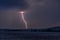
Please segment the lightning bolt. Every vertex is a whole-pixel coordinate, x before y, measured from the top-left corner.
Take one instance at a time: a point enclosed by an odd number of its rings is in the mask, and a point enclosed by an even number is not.
[[[20,12],[21,14],[22,19],[25,24],[26,30],[28,26],[27,27],[27,22],[24,17],[24,12],[22,11]]]

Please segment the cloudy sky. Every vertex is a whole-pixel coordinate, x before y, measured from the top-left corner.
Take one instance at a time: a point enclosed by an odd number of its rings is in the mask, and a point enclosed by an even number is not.
[[[22,10],[23,10],[27,13],[24,14],[26,20],[28,24],[28,28],[36,28],[34,29],[38,28],[36,29],[49,28],[55,26],[60,26],[60,0],[0,0],[0,28],[4,28],[13,29],[25,29],[25,27],[20,14],[18,12]]]

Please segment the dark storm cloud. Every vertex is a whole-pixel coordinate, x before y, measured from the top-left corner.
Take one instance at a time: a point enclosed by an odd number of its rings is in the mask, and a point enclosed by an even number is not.
[[[30,11],[28,15],[29,20],[32,20],[29,22],[33,22],[30,24],[32,28],[48,28],[50,25],[50,27],[55,26],[59,26],[60,24],[60,20],[59,22],[60,18],[59,14],[60,16],[60,10],[59,12],[60,8],[60,4],[59,0],[29,0],[31,1],[27,1],[31,4],[32,4],[30,8]],[[34,20],[35,20],[35,21],[34,22]]]
[[[26,1],[24,0],[0,0],[0,7],[8,8],[11,7],[9,8],[14,7],[19,7],[20,9],[24,9],[28,8],[28,5]]]
[[[24,9],[25,10],[29,7],[26,1],[24,0],[0,0],[0,28],[25,28],[23,24],[25,23],[22,23],[20,14],[18,12],[19,10]]]
[[[28,9],[24,11],[26,11],[26,15],[25,16],[28,22],[28,28],[46,28],[54,26],[58,26],[59,25],[60,27],[60,10],[59,12],[60,8],[60,0],[0,0],[0,8],[1,8],[5,9],[3,10],[0,9],[0,26],[4,28],[15,28],[19,29],[20,28],[25,28],[24,25],[24,24],[21,19],[21,15],[20,17],[18,13],[17,14],[18,10],[19,9]],[[9,9],[6,9],[7,8]],[[7,26],[8,26],[9,27],[7,27]]]

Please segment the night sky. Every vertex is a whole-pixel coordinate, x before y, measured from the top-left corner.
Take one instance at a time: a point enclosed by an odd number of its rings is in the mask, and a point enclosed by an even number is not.
[[[38,29],[47,28],[48,28],[56,26],[60,26],[60,0],[0,0],[0,28],[14,29],[25,29],[25,27],[23,21],[22,22],[21,16],[18,12],[22,10],[23,10],[27,13],[24,14],[26,20],[28,24],[28,28]]]

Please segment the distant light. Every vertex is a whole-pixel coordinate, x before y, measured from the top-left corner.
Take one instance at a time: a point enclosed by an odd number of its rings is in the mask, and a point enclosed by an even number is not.
[[[24,11],[19,12],[22,13],[24,13]]]

